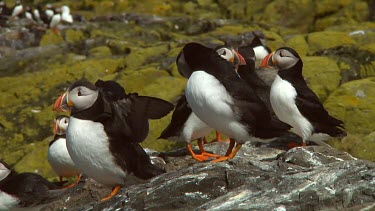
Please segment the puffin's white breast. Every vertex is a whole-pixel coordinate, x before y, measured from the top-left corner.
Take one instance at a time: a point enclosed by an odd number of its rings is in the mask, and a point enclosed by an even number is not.
[[[190,77],[187,83],[186,92],[186,98],[193,111],[197,116],[200,119],[210,127],[215,129],[228,136],[237,140],[237,142],[243,143],[249,140],[250,136],[244,126],[240,123],[238,118],[231,108],[233,104],[233,100],[219,80],[204,71],[195,71]]]
[[[72,117],[70,118],[67,134],[67,147],[73,161],[80,171],[88,176],[101,183],[106,185],[113,186],[119,184],[124,184],[124,180],[127,174],[115,163],[115,159],[109,149],[109,145],[108,138],[104,130],[104,126],[100,123],[87,120],[83,120]]]
[[[19,202],[20,202],[17,198],[10,195],[0,190],[0,211],[10,210],[12,207],[19,206]]]
[[[48,152],[47,158],[53,170],[55,171],[57,175],[65,177],[75,176],[79,174],[79,171],[72,160],[68,152],[66,144],[66,139],[64,138],[59,138],[49,147]]]
[[[211,128],[196,116],[194,112],[193,111],[185,123],[183,127],[183,131],[182,131],[180,136],[183,136],[180,138],[186,142],[186,143],[190,143],[191,141],[202,137],[206,135],[212,131],[213,129]]]
[[[282,121],[292,126],[293,127],[292,131],[298,135],[305,141],[311,134],[313,130],[313,127],[309,121],[301,114],[296,105],[295,99],[297,95],[297,93],[295,89],[290,82],[284,80],[277,75],[271,87],[270,98],[271,104],[274,111],[278,118]]]

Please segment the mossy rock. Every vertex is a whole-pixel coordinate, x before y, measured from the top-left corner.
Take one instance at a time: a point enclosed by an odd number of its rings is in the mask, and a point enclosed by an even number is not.
[[[268,4],[265,9],[262,18],[262,22],[267,23],[271,25],[293,29],[297,32],[309,32],[314,21],[314,5],[312,0],[287,0],[289,1],[281,0],[275,0]]]
[[[264,31],[265,37],[265,38],[267,41],[267,46],[271,49],[275,50],[281,47],[285,46],[285,42],[283,38],[278,34],[276,32],[270,31]]]
[[[328,97],[324,103],[325,108],[335,117],[344,121],[345,128],[349,133],[358,134],[368,134],[373,131],[375,131],[375,122],[373,121],[375,118],[375,78],[366,78],[368,79],[363,79],[349,82],[342,85],[337,89]]]
[[[51,30],[47,30],[45,34],[43,36],[39,44],[41,46],[43,46],[55,44],[59,44],[64,42],[64,40],[60,33],[55,33]]]
[[[67,29],[65,32],[65,38],[66,42],[70,43],[74,43],[84,40],[86,38],[84,34],[81,30]]]
[[[117,40],[112,39],[108,40],[106,44],[110,49],[113,55],[129,54],[131,51],[130,46],[127,41]]]
[[[163,54],[167,54],[169,48],[167,44],[162,44],[164,45],[159,45],[151,47],[144,48],[134,47],[131,50],[131,52],[126,59],[127,67],[128,69],[133,70],[139,68],[140,68],[140,66],[144,65],[147,59],[152,56],[162,56]]]
[[[34,143],[29,144],[25,146],[27,152],[25,156],[14,166],[14,169],[18,172],[33,172],[41,175],[45,177],[50,178],[56,177],[56,175],[51,168],[48,162],[47,157],[49,142],[54,137],[50,137],[40,142]]]
[[[306,41],[306,36],[304,35],[296,35],[290,38],[286,41],[286,46],[290,47],[296,50],[300,56],[306,56],[309,49],[309,47]]]
[[[100,47],[96,47],[89,50],[89,56],[94,57],[101,58],[110,57],[112,55],[111,50],[109,47],[105,46],[98,46]]]
[[[310,53],[311,53],[323,50],[340,46],[347,46],[354,45],[357,43],[348,35],[350,34],[343,32],[325,31],[323,32],[316,32],[308,34],[307,39],[309,46]]]
[[[303,71],[303,75],[310,88],[317,94],[321,101],[324,101],[328,96],[332,92],[339,86],[341,78],[340,70],[335,61],[329,58],[325,57],[308,56],[302,58],[304,64]]]
[[[337,12],[342,8],[346,6],[347,6],[353,2],[353,0],[342,0],[338,1],[326,0],[316,0],[315,3],[315,9],[316,15],[321,16],[323,16],[327,14],[331,14]]]

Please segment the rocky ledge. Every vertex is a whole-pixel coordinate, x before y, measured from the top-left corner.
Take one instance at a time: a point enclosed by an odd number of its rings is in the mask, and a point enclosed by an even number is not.
[[[357,159],[346,153],[324,146],[316,146],[298,147],[288,150],[282,149],[278,146],[266,145],[256,146],[248,143],[244,145],[235,158],[227,162],[217,163],[208,162],[198,163],[190,157],[185,149],[178,150],[166,153],[151,153],[154,161],[165,167],[167,173],[146,181],[129,178],[129,183],[123,188],[117,196],[105,202],[99,202],[102,198],[110,193],[110,188],[104,187],[90,179],[85,179],[73,188],[67,190],[63,197],[50,205],[43,210],[279,210],[370,210],[375,209],[375,163],[368,161]],[[212,143],[205,145],[206,150],[217,153],[225,153],[228,143]]]

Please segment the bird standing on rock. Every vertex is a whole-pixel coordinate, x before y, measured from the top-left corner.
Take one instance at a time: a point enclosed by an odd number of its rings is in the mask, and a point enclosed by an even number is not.
[[[265,57],[261,64],[261,67],[266,68],[274,68],[278,69],[277,75],[272,85],[270,95],[270,99],[273,110],[280,120],[292,126],[292,131],[301,137],[303,141],[303,145],[306,145],[306,140],[314,141],[318,143],[331,137],[336,137],[341,138],[347,135],[344,129],[343,122],[329,115],[314,92],[307,86],[302,74],[303,64],[302,60],[298,54],[294,49],[287,47],[282,47]]]
[[[71,158],[67,149],[66,142],[66,132],[68,127],[69,121],[69,117],[64,115],[56,117],[55,121],[54,130],[55,137],[54,138],[49,145],[47,159],[52,168],[59,177],[60,181],[65,177],[77,176],[77,182],[67,187],[71,187],[78,183],[80,179],[80,173],[78,169],[75,165]]]
[[[267,108],[246,81],[240,78],[237,72],[244,68],[256,68],[245,65],[240,65],[237,70],[232,63],[222,57],[224,56],[233,55],[244,60],[236,51],[228,49],[223,54],[219,54],[211,49],[196,43],[189,43],[184,46],[183,51],[186,62],[193,71],[188,81],[186,89],[186,97],[189,104],[196,115],[209,126],[217,130],[230,137],[230,144],[225,155],[213,161],[216,162],[227,160],[233,158],[241,147],[246,141],[255,141],[268,142],[286,132],[279,122],[271,118],[270,114]]]
[[[108,197],[101,199],[104,201],[114,196],[125,182],[127,176],[130,172],[142,179],[148,179],[165,172],[152,164],[148,155],[139,144],[147,137],[149,130],[148,119],[158,119],[163,117],[173,110],[174,106],[170,103],[158,98],[144,96],[140,96],[136,93],[132,93],[126,94],[124,89],[117,83],[113,81],[104,81],[98,80],[95,85],[85,80],[79,80],[72,84],[66,93],[60,96],[56,101],[54,107],[55,110],[63,110],[68,107],[71,111],[71,115],[67,132],[67,147],[72,159],[80,171],[84,174],[105,185],[114,187],[112,192]]]
[[[162,133],[159,138],[174,140],[184,142],[187,144],[187,148],[189,152],[193,158],[199,161],[204,161],[212,157],[219,157],[219,155],[208,153],[204,150],[203,143],[206,143],[205,136],[213,130],[212,128],[208,126],[197,117],[192,110],[189,105],[186,99],[185,95],[182,95],[177,104],[170,123],[167,127]],[[226,46],[221,45],[212,50],[225,59],[232,63],[237,68],[241,63],[240,58],[236,58],[237,54],[233,55],[228,51]],[[183,51],[181,51],[176,60],[179,71],[181,75],[188,78],[192,73],[191,69],[186,62],[184,56]],[[195,154],[191,146],[191,140],[197,140],[200,151],[200,154]],[[221,136],[219,132],[216,132],[217,141],[221,141]]]

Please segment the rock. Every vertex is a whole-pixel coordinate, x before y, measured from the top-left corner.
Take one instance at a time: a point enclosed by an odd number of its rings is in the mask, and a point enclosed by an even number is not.
[[[329,95],[332,92],[339,86],[341,79],[341,75],[340,70],[335,61],[326,57],[316,57],[308,56],[302,58],[304,64],[303,71],[303,75],[310,88],[311,88],[323,102]],[[321,81],[325,81],[324,85]]]
[[[99,46],[101,47],[96,47],[89,50],[89,56],[94,57],[103,58],[108,57],[112,55],[111,52],[110,48],[109,48],[106,46]]]
[[[291,28],[299,32],[307,32],[311,30],[312,25],[314,21],[314,4],[312,0],[305,0],[301,1],[295,0],[290,0],[286,3],[285,1],[281,0],[275,0],[268,4],[266,7],[261,20],[269,24],[275,25],[280,27]]]
[[[369,78],[365,79],[359,80],[349,82],[342,85],[329,96],[324,103],[325,108],[330,111],[333,116],[344,121],[345,125],[346,131],[350,133],[363,134],[368,134],[373,131],[375,131],[375,125],[373,119],[375,119],[375,111],[372,106],[375,101],[375,78]]]
[[[286,41],[286,46],[288,46],[296,50],[301,57],[306,56],[309,50],[309,47],[306,40],[306,36],[302,35],[296,35],[290,38]]]
[[[90,179],[86,180],[86,184],[81,183],[68,191],[60,200],[49,205],[46,210],[115,210],[119,209],[126,210],[245,210],[253,209],[258,210],[318,210],[354,209],[373,206],[374,202],[375,185],[373,182],[375,178],[375,164],[371,162],[357,159],[344,152],[339,152],[332,148],[326,148],[319,146],[298,147],[288,151],[272,148],[256,147],[247,142],[238,153],[236,157],[228,162],[214,163],[208,162],[198,163],[190,157],[184,149],[158,154],[165,162],[166,173],[146,181],[141,181],[130,178],[134,183],[121,189],[120,194],[108,201],[100,203],[99,199],[109,193],[110,189],[102,186]],[[228,144],[224,143],[213,143],[205,145],[206,150],[218,153],[224,153]]]
[[[307,40],[309,47],[310,52],[314,52],[336,47],[341,46],[348,46],[353,45],[356,43],[347,33],[341,32],[327,31],[323,31],[325,32],[315,32],[308,34],[307,39]]]

